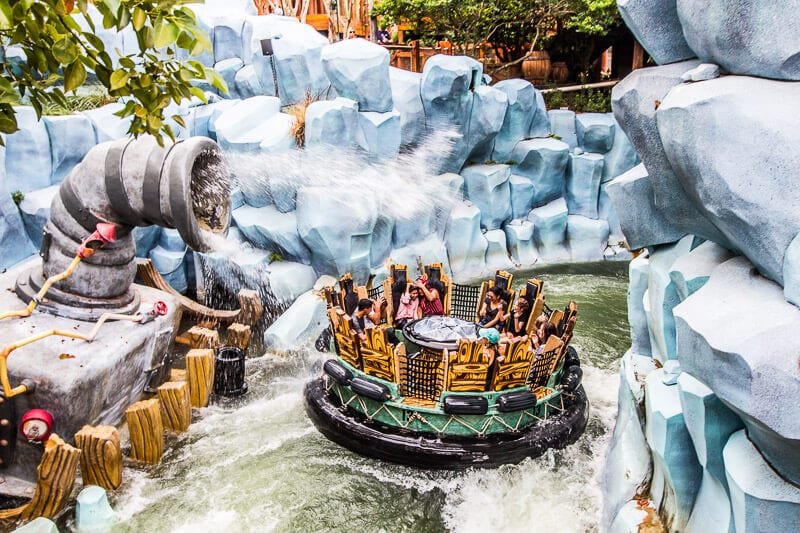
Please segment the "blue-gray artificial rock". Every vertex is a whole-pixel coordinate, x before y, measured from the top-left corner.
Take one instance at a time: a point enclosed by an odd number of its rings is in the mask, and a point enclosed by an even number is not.
[[[653,369],[652,360],[629,350],[620,360],[620,380],[618,396],[618,410],[614,429],[605,462],[602,480],[602,488],[604,496],[604,504],[601,528],[606,532],[624,505],[629,501],[646,492],[652,476],[652,460],[639,415],[643,396],[643,379]]]
[[[527,136],[531,138],[548,137],[551,132],[551,126],[549,116],[546,107],[544,96],[539,89],[534,89],[535,101],[534,113],[532,118]]]
[[[466,197],[481,211],[481,227],[487,230],[499,229],[505,222],[511,219],[512,210],[511,209],[509,179],[511,171],[508,165],[495,164],[491,165],[482,164],[464,167],[461,174],[465,182]]]
[[[441,172],[458,172],[466,160],[468,154],[466,140],[473,100],[473,89],[479,85],[482,72],[482,65],[474,59],[464,56],[436,55],[427,60],[424,67],[420,92],[426,117],[427,134],[440,131],[446,131],[461,136],[454,139],[454,145],[449,155],[443,158],[441,165]]]
[[[514,219],[504,226],[504,230],[506,234],[506,239],[509,252],[513,261],[517,267],[523,269],[532,267],[536,262],[538,258],[533,239],[534,227],[533,223],[526,219]]]
[[[795,117],[800,111],[800,88],[799,84],[737,76],[727,76],[701,83],[685,84],[671,92],[658,111],[658,129],[664,142],[665,152],[683,187],[699,208],[724,236],[725,240],[712,239],[727,247],[744,253],[759,269],[761,273],[781,283],[785,251],[800,230],[800,189],[796,186],[797,164],[800,159],[800,141],[798,137]]]
[[[698,57],[706,61],[718,64],[730,73],[744,75],[794,81],[800,80],[800,56],[797,45],[800,40],[800,23],[797,19],[798,3],[794,0],[776,0],[754,4],[742,1],[714,0],[677,0],[677,10],[686,40]]]
[[[124,108],[124,104],[118,102],[114,102],[95,109],[79,112],[84,116],[88,117],[92,124],[95,131],[95,135],[98,143],[119,139],[126,136],[129,126],[128,122],[115,114]]]
[[[634,167],[639,163],[639,156],[622,128],[617,124],[615,118],[615,131],[613,143],[611,150],[604,155],[604,161],[602,182],[604,183],[613,179]]]
[[[293,351],[304,345],[312,344],[328,325],[326,302],[313,291],[308,291],[299,297],[264,333],[264,347],[272,351]]]
[[[42,118],[50,139],[50,146],[52,165],[51,183],[55,185],[60,183],[76,164],[80,162],[88,151],[97,144],[97,140],[94,128],[90,119],[85,116],[77,114],[59,116],[46,116]]]
[[[297,190],[297,226],[301,239],[312,252],[312,265],[318,273],[329,273],[339,276],[351,271],[354,279],[361,283],[366,282],[370,272],[370,258],[371,240],[378,216],[378,207],[373,199],[366,195],[359,196],[359,202],[353,202],[351,194],[331,194],[330,189],[326,187],[303,187]]]
[[[644,299],[645,293],[648,289],[649,277],[649,257],[645,254],[641,254],[632,260],[629,265],[629,285],[627,295],[628,320],[630,328],[631,349],[634,353],[646,356],[651,356],[651,346],[649,328],[645,308]],[[649,308],[649,297],[648,299],[648,310]]]
[[[618,0],[617,5],[623,20],[637,39],[658,64],[668,64],[695,57],[695,53],[690,47],[685,38],[679,18],[676,0]]]
[[[228,91],[228,97],[233,98],[245,98],[248,96],[239,94],[236,85],[236,73],[244,66],[244,62],[238,57],[232,57],[230,58],[224,59],[214,64],[214,68],[221,76],[227,85]]]
[[[293,302],[301,295],[312,289],[313,285],[317,278],[314,270],[311,266],[290,261],[282,260],[277,260],[269,263],[265,268],[268,273],[270,291],[275,298],[281,302]]]
[[[386,113],[370,112],[358,112],[358,121],[357,144],[374,160],[384,160],[397,158],[401,143],[401,124],[400,113],[396,111],[384,112]]]
[[[215,63],[234,58],[244,59],[243,43],[242,39],[245,21],[245,17],[238,14],[217,16],[212,20],[213,28],[213,50]]]
[[[215,131],[217,139],[223,149],[232,151],[253,152],[258,150],[261,142],[269,133],[263,126],[266,121],[279,113],[281,104],[278,98],[262,95],[239,101],[236,105],[224,110],[214,123]]]
[[[704,81],[717,78],[720,76],[720,69],[718,65],[711,63],[704,63],[686,72],[681,77],[682,82],[695,82]]]
[[[528,213],[530,212],[535,191],[533,184],[529,178],[511,174],[508,181],[510,188],[511,199],[512,219],[521,219],[527,217]]]
[[[397,214],[394,220],[391,242],[394,248],[400,248],[408,245],[414,242],[420,241],[434,233],[436,220],[435,219],[436,213],[426,205],[410,205],[402,212]]]
[[[576,125],[576,112],[565,109],[556,109],[548,111],[548,116],[551,127],[551,131],[554,136],[568,145],[570,149],[578,147],[578,141]]]
[[[28,257],[34,253],[35,249],[28,238],[19,210],[12,200],[11,193],[8,189],[4,169],[6,149],[0,146],[0,240],[3,244],[3,252],[0,256],[0,269],[5,269]]]
[[[394,241],[394,237],[396,232],[396,219],[383,209],[379,209],[375,226],[372,235],[372,239],[370,251],[370,263],[373,273],[378,268],[385,263],[385,259],[390,256]],[[413,222],[401,227],[399,239],[403,243],[399,246],[404,246],[408,240],[406,232],[410,230],[412,233],[415,229],[408,226],[414,226]]]
[[[108,501],[105,489],[96,485],[91,485],[82,489],[78,495],[75,515],[76,517],[76,527],[82,530],[101,529],[110,529],[117,519]],[[53,531],[58,532],[54,525],[54,530],[46,529],[32,529],[29,533],[36,531],[40,533],[44,533]]]
[[[38,250],[41,247],[44,227],[50,215],[50,207],[54,196],[58,194],[59,186],[55,185],[26,193],[23,200],[19,205],[19,210],[29,239]]]
[[[14,107],[19,130],[14,133],[5,136],[5,173],[8,190],[12,192],[17,191],[26,192],[51,186],[52,165],[50,140],[44,123],[37,119],[36,113],[32,107]]]
[[[408,147],[416,145],[426,135],[426,123],[425,112],[420,93],[422,78],[422,74],[399,69],[391,66],[389,72],[394,109],[400,113],[401,127],[401,146]]]
[[[505,93],[493,87],[479,86],[473,92],[473,103],[467,135],[467,149],[469,153],[468,160],[481,163],[491,160],[492,156],[495,138],[503,125],[508,105],[508,99]]]
[[[580,262],[597,261],[602,260],[603,256],[608,240],[609,230],[607,221],[594,219],[579,215],[569,215],[567,225],[567,239],[569,246],[572,261]]]
[[[669,519],[669,523],[678,531],[684,531],[700,485],[703,470],[697,459],[687,427],[685,423],[680,401],[679,390],[676,385],[666,385],[662,382],[663,370],[659,369],[648,374],[646,380],[645,408],[647,415],[645,434],[652,453],[654,469],[650,492],[654,505],[661,510]]]
[[[548,262],[554,262],[567,261],[570,256],[569,252],[566,248],[566,235],[568,216],[568,211],[566,203],[562,197],[544,206],[533,209],[528,216],[528,220],[534,224],[534,241],[536,245],[538,254],[542,259]]]
[[[616,130],[616,122],[612,113],[580,113],[575,116],[576,130],[578,145],[587,152],[591,152],[604,154],[610,151],[614,142]]]
[[[504,163],[511,159],[514,148],[521,140],[528,138],[532,121],[538,110],[537,97],[539,93],[530,82],[519,78],[513,78],[498,82],[492,87],[505,93],[508,103],[502,126],[495,139],[494,148],[492,159]]]
[[[788,483],[775,473],[753,442],[748,438],[748,434],[743,430],[732,435],[725,447],[723,453],[733,509],[735,531],[756,531],[767,528],[772,531],[793,531],[800,522],[800,492],[795,485]]]
[[[507,241],[505,232],[501,229],[496,229],[485,232],[484,236],[488,242],[485,258],[486,270],[491,271],[503,270],[506,271],[515,268],[509,257],[509,253],[507,247]]]
[[[259,146],[259,152],[274,154],[285,152],[296,147],[296,141],[292,133],[292,130],[296,121],[295,117],[286,113],[278,113],[265,121],[262,126],[263,130],[263,136]]]
[[[715,268],[735,255],[729,250],[711,241],[706,241],[695,248],[685,255],[681,256],[673,263],[669,275],[681,301],[685,300],[704,285],[708,280],[712,272]]]
[[[343,40],[322,48],[321,60],[325,73],[339,96],[351,99],[357,102],[361,112],[385,113],[392,111],[393,104],[389,70],[390,57],[388,49],[364,39],[359,38]]]
[[[612,202],[606,191],[606,184],[601,183],[598,201],[598,217],[605,220],[609,223],[609,242],[617,245],[625,240],[624,235],[622,231],[621,226]]]
[[[339,97],[333,100],[314,102],[307,107],[305,117],[305,140],[306,146],[324,145],[346,148],[352,148],[356,146],[359,125],[358,116],[358,106],[356,102],[346,98]]]
[[[735,533],[734,523],[732,514],[731,503],[728,492],[720,481],[704,468],[699,489],[692,510],[691,514],[686,526],[686,531],[717,531]]]
[[[308,90],[313,95],[322,95],[331,84],[323,71],[321,59],[322,48],[329,44],[327,40],[310,26],[299,22],[296,18],[270,15],[261,17],[247,17],[243,31],[243,59],[254,64],[261,84],[266,94],[274,95],[273,68],[278,84],[278,94],[283,105],[291,105],[304,101]],[[265,55],[262,48],[263,39],[270,39],[273,55]]]
[[[800,307],[800,233],[792,241],[788,247],[784,256],[783,271],[783,277],[784,295],[786,300]]]
[[[728,241],[709,219],[703,216],[694,197],[685,189],[667,157],[659,130],[656,113],[672,89],[681,84],[680,76],[700,63],[695,60],[672,65],[635,70],[612,90],[612,105],[617,120],[635,147],[649,175],[653,190],[654,205],[671,223],[673,227],[728,246]]]
[[[586,153],[579,155],[570,154],[566,175],[566,199],[570,215],[580,215],[594,219],[598,219],[599,192],[604,160],[602,155],[594,153]]]
[[[465,183],[464,179],[460,174],[452,173],[444,173],[434,177],[435,180],[442,182],[452,197],[459,201],[464,199],[465,193]]]
[[[513,174],[525,177],[531,180],[534,187],[533,206],[542,206],[562,196],[565,188],[565,172],[569,159],[569,146],[565,143],[552,138],[526,140],[518,143],[512,153],[512,159],[517,163],[511,167]]]
[[[434,262],[442,262],[443,273],[453,273],[448,258],[448,250],[444,242],[436,235],[432,235],[423,240],[413,243],[401,248],[392,249],[391,256],[392,260],[396,263],[408,265],[415,265],[420,258],[425,265]],[[382,271],[388,274],[383,266]]]
[[[244,66],[237,71],[235,75],[234,82],[235,92],[242,98],[248,98],[262,94],[267,94],[262,87],[253,64],[249,64]]]
[[[216,140],[216,132],[212,130],[212,124],[214,120],[220,116],[224,110],[232,107],[239,101],[235,100],[220,100],[222,101],[192,107],[189,111],[189,116],[187,122],[190,136],[205,136]]]
[[[473,275],[478,275],[485,270],[484,257],[489,244],[481,231],[481,211],[475,206],[466,201],[451,210],[445,235],[445,241],[449,262],[454,275],[467,278]]]
[[[736,257],[716,267],[706,284],[674,309],[678,341],[677,352],[683,369],[712,389],[717,396],[743,420],[750,438],[770,464],[782,477],[796,484],[800,481],[800,457],[796,452],[800,439],[800,421],[793,409],[779,408],[800,396],[800,368],[797,363],[797,355],[800,351],[800,309],[784,300],[782,287],[760,275],[745,257]]]
[[[643,164],[640,164],[606,184],[605,190],[612,202],[624,235],[631,250],[638,249],[659,244],[674,242],[684,235],[683,231],[674,227],[656,207],[651,180]]]
[[[255,247],[279,253],[284,259],[309,264],[311,263],[311,252],[301,238],[299,234],[297,212],[281,213],[273,206],[255,207],[243,206],[233,211],[232,216],[242,235]]]
[[[162,228],[156,225],[149,226],[137,226],[131,231],[135,242],[136,250],[136,257],[147,258],[150,252],[156,245],[160,237]]]
[[[206,121],[206,127],[210,138],[217,140],[216,121],[222,116],[224,112],[231,109],[240,103],[240,100],[222,100],[209,105],[209,107],[213,106],[210,115]],[[201,107],[196,109],[202,109]]]
[[[150,251],[149,256],[155,268],[173,289],[180,293],[186,293],[188,286],[186,272],[184,266],[185,250],[181,251],[174,251],[165,249],[160,246],[157,246]]]
[[[159,234],[158,245],[167,250],[172,251],[187,251],[187,246],[176,229],[168,228],[162,228],[162,230]]]

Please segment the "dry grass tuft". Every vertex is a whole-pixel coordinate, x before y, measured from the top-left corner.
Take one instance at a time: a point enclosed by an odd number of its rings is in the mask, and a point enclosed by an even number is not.
[[[303,101],[288,108],[287,113],[291,115],[295,119],[290,132],[294,139],[298,148],[303,147],[305,142],[305,116],[308,106],[312,103],[320,99],[319,95],[312,95],[311,91],[307,89]]]

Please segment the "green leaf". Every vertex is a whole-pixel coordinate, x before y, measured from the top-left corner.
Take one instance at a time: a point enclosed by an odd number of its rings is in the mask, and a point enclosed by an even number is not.
[[[54,43],[52,50],[53,56],[60,64],[65,65],[73,63],[77,59],[78,53],[78,49],[76,45],[73,41],[70,36],[65,36]]]
[[[119,57],[119,62],[121,66],[127,69],[131,69],[135,68],[135,63],[131,58],[127,57]]]
[[[137,6],[134,10],[132,19],[133,25],[134,30],[138,32],[145,25],[147,17],[146,13],[144,10]]]
[[[131,19],[131,13],[129,9],[125,6],[121,5],[118,9],[117,13],[118,23],[118,28],[123,28],[127,26]]]
[[[93,33],[85,32],[87,33],[83,33],[83,37],[86,38],[90,45],[98,52],[104,51],[105,46],[102,40]]]
[[[87,73],[85,68],[80,61],[75,61],[67,67],[65,73],[64,89],[68,92],[73,91],[85,83]]]
[[[0,104],[10,104],[15,105],[20,103],[20,99],[12,84],[9,80],[4,77],[0,77]]]
[[[130,76],[128,72],[124,70],[120,69],[113,72],[110,77],[110,84],[109,89],[112,91],[120,89],[126,85]]]
[[[180,28],[175,24],[159,16],[154,26],[154,42],[155,48],[164,48],[175,43],[180,33]]]
[[[219,73],[215,70],[211,68],[204,68],[206,80],[218,89],[222,91],[226,94],[229,92],[225,81]]]
[[[185,128],[187,127],[185,122],[183,118],[179,115],[175,114],[177,115],[172,115],[171,118],[173,120],[182,127]]]
[[[0,29],[5,30],[11,29],[13,26],[13,20],[12,9],[7,1],[2,1],[4,2],[0,2]],[[15,128],[17,123],[14,123]]]

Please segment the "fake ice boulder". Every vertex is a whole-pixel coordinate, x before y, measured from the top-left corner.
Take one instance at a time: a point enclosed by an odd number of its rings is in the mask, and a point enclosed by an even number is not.
[[[487,271],[508,270],[513,269],[514,265],[509,258],[506,235],[502,229],[494,229],[496,230],[487,231],[484,235],[488,243],[485,259],[486,267]]]
[[[129,123],[115,114],[124,108],[124,104],[118,102],[114,102],[95,109],[84,111],[80,113],[91,120],[95,132],[97,143],[100,143],[121,138],[127,135]]]
[[[727,245],[727,239],[699,209],[696,195],[687,194],[686,182],[680,180],[666,154],[659,130],[661,118],[656,119],[656,115],[670,91],[681,83],[681,75],[700,63],[695,60],[667,66],[638,69],[628,76],[612,90],[612,106],[617,120],[638,152],[649,175],[653,193],[653,204],[674,228]]]
[[[506,235],[506,240],[509,252],[514,263],[520,268],[525,268],[533,266],[537,259],[537,255],[533,240],[534,227],[533,223],[528,220],[522,219],[515,219],[508,223],[504,228]]]
[[[481,211],[481,227],[488,230],[499,229],[504,222],[511,219],[510,190],[508,181],[510,174],[510,168],[506,165],[484,165],[469,165],[463,169],[461,174],[464,178],[467,198]]]
[[[726,0],[677,0],[677,10],[687,44],[701,59],[718,64],[729,73],[785,80],[800,80],[800,54],[797,46],[800,41],[800,24],[795,16],[799,5],[793,0],[773,0],[752,5]]]
[[[528,178],[511,174],[509,178],[509,182],[511,198],[512,218],[514,219],[525,218],[530,211],[535,191],[533,184]]]
[[[554,136],[567,144],[571,150],[578,146],[578,142],[576,126],[576,114],[574,111],[562,109],[548,110],[548,115],[552,132]]]
[[[357,142],[362,149],[373,158],[379,160],[392,159],[398,155],[401,143],[401,125],[400,114],[396,110],[384,113],[372,112],[358,112],[358,119],[359,130],[357,134]]]
[[[563,142],[550,138],[543,139],[532,139],[519,142],[512,151],[512,158],[516,163],[512,168],[512,173],[529,178],[534,186],[533,206],[541,206],[562,196],[565,185],[565,172],[569,158],[569,146]]]
[[[669,64],[696,56],[685,39],[679,18],[676,0],[618,0],[617,5],[623,19],[636,38],[658,64]]]
[[[630,327],[631,349],[634,353],[649,356],[651,352],[650,338],[643,299],[648,288],[649,266],[649,259],[646,254],[642,254],[632,260],[629,264],[629,286],[627,295],[628,319]]]
[[[38,249],[42,245],[44,227],[50,215],[50,208],[53,198],[58,194],[59,188],[58,184],[52,186],[27,193],[19,206],[19,210],[23,220],[27,234],[34,246]]]
[[[796,452],[800,439],[800,420],[792,409],[775,408],[800,396],[800,368],[797,363],[797,355],[800,351],[800,309],[784,300],[781,287],[759,275],[747,259],[737,257],[724,262],[714,270],[706,284],[674,309],[678,345],[677,350],[683,369],[705,384],[744,421],[750,438],[767,460],[783,477],[795,483],[800,482],[800,456]]]
[[[298,230],[302,240],[312,252],[312,264],[318,273],[329,273],[340,276],[349,271],[358,282],[366,282],[370,271],[370,253],[372,236],[378,216],[377,206],[372,198],[365,195],[360,197],[359,202],[353,202],[351,196],[343,191],[333,195],[328,187],[303,187],[297,190],[297,218]]]
[[[697,205],[716,226],[732,246],[727,247],[741,251],[767,276],[781,283],[784,254],[790,243],[800,231],[800,191],[796,185],[797,163],[800,159],[800,137],[794,117],[800,113],[800,84],[736,76],[727,76],[699,83],[685,84],[671,91],[658,111],[658,129],[664,142],[665,153],[686,191],[698,200]],[[725,246],[725,241],[715,240]]]
[[[343,40],[324,47],[321,54],[322,65],[327,76],[339,96],[351,99],[357,102],[359,111],[382,113],[391,111],[393,107],[392,94],[389,73],[389,52],[383,47],[362,38]]]
[[[505,93],[493,87],[481,86],[473,90],[474,97],[467,137],[467,142],[470,161],[485,162],[491,159],[495,138],[503,125],[508,105],[508,99]]]
[[[530,126],[533,119],[538,110],[537,91],[530,82],[519,78],[506,79],[494,84],[493,88],[502,91],[507,97],[508,104],[501,128],[495,140],[492,159],[499,162],[505,162],[510,159],[514,148],[518,142],[528,137]]]
[[[603,259],[603,254],[607,244],[609,232],[607,221],[588,218],[580,215],[569,215],[567,226],[567,238],[569,245],[572,261],[597,261]]]
[[[20,191],[24,193],[51,185],[52,165],[50,140],[45,124],[37,119],[35,111],[32,107],[23,106],[14,108],[19,129],[17,132],[5,136],[5,173],[9,192]]]
[[[435,262],[441,262],[443,267],[443,273],[452,272],[448,259],[448,252],[445,243],[436,235],[432,235],[423,240],[415,242],[401,248],[396,248],[391,251],[391,256],[394,262],[401,264],[414,265],[421,258],[424,264]],[[388,273],[383,265],[381,269],[388,278]],[[373,280],[373,284],[377,281]]]
[[[237,91],[236,82],[236,73],[244,66],[244,62],[239,57],[233,57],[231,58],[225,59],[214,64],[214,69],[218,72],[225,82],[228,89],[228,96],[232,98],[237,98],[241,96]]]
[[[605,153],[611,150],[615,139],[616,125],[613,114],[599,113],[581,113],[576,115],[576,124],[578,144],[582,149],[588,152],[601,153]]]
[[[149,256],[155,268],[164,278],[172,288],[181,293],[187,292],[188,286],[186,271],[184,267],[185,250],[177,251],[169,250],[159,245],[154,248],[150,251]]]
[[[672,225],[655,205],[651,180],[644,165],[640,164],[607,184],[605,190],[612,202],[622,230],[629,246],[633,250],[658,244],[674,242],[685,233]]]
[[[447,255],[454,275],[465,278],[480,275],[485,268],[484,258],[488,247],[488,243],[485,237],[481,232],[481,211],[475,206],[467,202],[457,206],[451,211],[446,230],[445,241],[447,248]]]
[[[46,116],[42,119],[46,127],[50,142],[52,169],[51,183],[55,185],[61,183],[66,175],[80,162],[89,150],[98,143],[93,125],[88,117],[76,114],[62,116]]]
[[[233,218],[244,237],[256,247],[279,253],[283,258],[306,263],[311,263],[311,253],[300,237],[298,230],[297,212],[293,211],[288,213],[281,213],[273,206],[257,207],[243,206],[234,210],[232,214]]]
[[[263,94],[267,94],[262,87],[257,75],[254,65],[250,64],[244,66],[237,71],[234,78],[234,82],[235,92],[242,98],[248,98]]]
[[[569,211],[571,215],[582,215],[589,218],[598,219],[599,193],[604,161],[602,155],[594,153],[584,153],[579,155],[570,154],[568,167],[566,175],[566,198]]]
[[[566,203],[562,197],[546,205],[532,210],[527,218],[534,224],[534,239],[538,253],[546,262],[556,262],[568,260],[570,256],[565,246],[568,217],[568,211]]]
[[[229,108],[224,110],[214,123],[217,139],[223,149],[237,151],[256,151],[268,132],[263,128],[264,122],[280,112],[280,100],[274,97],[261,95],[244,100]]]
[[[3,244],[3,253],[0,257],[0,269],[4,269],[9,267],[33,254],[35,250],[28,238],[19,210],[12,200],[11,193],[7,189],[4,169],[5,157],[5,148],[0,146],[0,240]]]
[[[279,351],[296,350],[303,345],[311,343],[319,336],[328,324],[325,301],[313,291],[309,291],[300,296],[264,333],[264,345],[266,349]]]
[[[322,145],[336,146],[346,148],[351,148],[355,146],[358,132],[358,106],[356,102],[346,98],[339,97],[333,100],[314,102],[307,107],[305,118],[305,141],[307,146]]]
[[[265,121],[262,127],[263,135],[258,147],[260,152],[273,154],[285,152],[296,147],[296,142],[292,132],[296,120],[294,116],[286,113],[277,113]]]
[[[279,260],[270,262],[265,268],[268,273],[270,290],[275,298],[281,302],[293,302],[304,293],[312,288],[317,278],[314,269],[310,266],[289,261],[283,261]]]
[[[639,163],[638,154],[625,133],[617,124],[614,129],[614,138],[611,150],[604,155],[604,161],[602,182],[604,183],[613,179],[634,167]]]
[[[687,254],[680,257],[674,262],[669,273],[670,278],[681,301],[686,299],[702,287],[707,281],[715,268],[734,256],[732,252],[721,246],[711,241],[705,241]]]
[[[391,66],[389,72],[394,109],[400,113],[401,129],[401,146],[406,147],[414,146],[426,134],[426,124],[425,113],[420,94],[422,74],[399,69]]]

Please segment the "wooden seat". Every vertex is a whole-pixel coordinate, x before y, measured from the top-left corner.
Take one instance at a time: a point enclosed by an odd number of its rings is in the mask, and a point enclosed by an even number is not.
[[[328,311],[330,321],[333,328],[335,341],[340,357],[355,368],[362,369],[362,360],[360,350],[360,344],[357,335],[352,331],[350,323],[350,317],[340,308],[336,307]]]
[[[481,285],[481,289],[480,296],[476,304],[475,317],[476,322],[480,322],[480,311],[490,288],[496,286],[500,288],[503,292],[502,299],[506,301],[507,305],[504,311],[504,315],[510,313],[513,307],[515,296],[515,292],[510,288],[513,280],[513,275],[505,271],[497,270],[494,279],[485,281]]]
[[[391,276],[383,281],[383,290],[384,296],[387,302],[387,314],[386,319],[388,325],[394,326],[394,316],[396,315],[400,301],[400,297],[404,294],[408,281],[407,266],[400,264],[393,264],[389,265]]]
[[[525,287],[520,290],[519,298],[525,298],[529,303],[530,314],[526,326],[526,333],[529,335],[535,333],[535,327],[536,321],[543,312],[545,301],[543,291],[543,281],[535,278],[531,278],[527,280]]]
[[[553,391],[547,387],[548,383],[562,352],[563,342],[555,335],[551,335],[546,342],[542,353],[536,355],[532,363],[530,375],[531,388],[540,398],[546,396]]]
[[[444,293],[439,295],[442,302],[444,314],[449,317],[451,310],[451,300],[452,284],[448,276],[443,273],[442,267],[442,263],[430,263],[423,268],[427,279],[438,279],[444,286]]]
[[[350,273],[347,273],[339,279],[340,291],[339,300],[341,303],[342,307],[347,314],[352,316],[352,315],[356,310],[359,300],[367,298],[369,294],[365,286],[355,286],[352,277]]]
[[[490,390],[497,391],[524,386],[529,378],[534,353],[526,336],[507,346],[505,357],[503,362],[495,361],[495,367],[491,383]]]
[[[465,392],[469,391],[480,392],[485,391],[489,369],[489,365],[483,353],[485,347],[482,343],[465,339],[461,339],[457,351],[448,355],[446,391]]]
[[[360,350],[364,372],[375,377],[389,381],[394,382],[396,375],[396,363],[394,351],[388,341],[386,331],[381,328],[370,328],[365,331],[367,342],[362,345]]]

